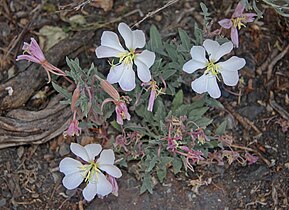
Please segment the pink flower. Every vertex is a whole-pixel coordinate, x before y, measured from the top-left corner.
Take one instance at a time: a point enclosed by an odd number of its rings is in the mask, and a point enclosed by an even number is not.
[[[128,110],[125,102],[120,100],[115,102],[116,107],[115,109],[117,117],[117,123],[121,125],[123,125],[123,120],[125,119],[130,120],[131,117],[129,113],[128,114]]]
[[[36,63],[41,64],[45,62],[46,60],[42,51],[40,47],[34,38],[31,38],[31,43],[29,44],[25,42],[22,49],[30,55],[21,55],[17,56],[17,57],[16,61],[21,60],[27,60]]]
[[[257,16],[255,13],[243,13],[245,7],[241,1],[240,1],[236,7],[231,19],[223,19],[218,22],[223,28],[227,29],[231,29],[231,39],[235,46],[238,47],[239,45],[238,30],[240,30],[243,25],[245,28],[245,23],[252,22],[254,21],[254,17]]]
[[[66,74],[64,72],[47,61],[40,47],[34,38],[31,38],[31,40],[30,44],[24,42],[23,48],[24,52],[28,53],[30,55],[25,54],[17,56],[16,62],[17,61],[22,60],[25,60],[40,64],[41,64],[44,69],[46,70],[48,77],[48,83],[50,83],[51,79],[50,73],[60,76],[64,76],[69,82],[73,82],[67,78],[66,78]]]
[[[111,193],[116,196],[118,196],[118,190],[119,190],[117,182],[115,177],[114,177],[110,175],[109,176],[108,174],[107,179],[110,183],[112,186],[112,192]]]
[[[66,129],[68,130],[64,132],[64,136],[68,136],[67,135],[71,137],[75,135],[78,136],[79,136],[79,135],[81,132],[81,128],[78,127],[79,123],[77,119],[73,119],[70,124],[68,129]]]

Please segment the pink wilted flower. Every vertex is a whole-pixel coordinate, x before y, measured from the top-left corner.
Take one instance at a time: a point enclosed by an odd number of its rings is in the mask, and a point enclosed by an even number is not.
[[[66,77],[66,75],[64,72],[47,61],[40,47],[34,38],[31,38],[31,40],[30,44],[24,42],[23,48],[24,52],[28,53],[28,55],[26,54],[21,55],[17,56],[17,57],[16,61],[23,60],[25,60],[40,64],[41,64],[44,69],[46,70],[48,77],[48,83],[50,83],[51,79],[50,73],[60,76],[62,76]],[[66,79],[71,82],[72,81],[67,78]]]
[[[107,179],[111,184],[112,186],[112,192],[111,193],[116,196],[118,196],[118,192],[119,188],[117,183],[116,178],[108,174]]]
[[[158,95],[163,94],[165,94],[163,90],[161,89],[163,88],[159,88],[156,82],[157,81],[152,80],[147,83],[142,83],[142,86],[149,86],[148,89],[149,90],[151,90],[149,100],[148,106],[147,110],[151,112],[152,112],[155,100],[156,99]],[[166,84],[164,80],[163,83],[166,89]]]
[[[71,106],[71,110],[73,113],[73,119],[70,124],[68,130],[64,132],[64,136],[68,136],[67,135],[71,137],[75,135],[78,136],[81,132],[81,128],[78,127],[79,123],[77,119],[76,118],[77,111],[76,107],[76,103],[79,98],[80,94],[80,88],[78,84],[74,91],[72,97]]]
[[[78,136],[79,136],[79,135],[81,132],[81,128],[79,128],[78,124],[79,126],[79,124],[78,120],[74,119],[73,119],[70,124],[68,129],[67,130],[66,132],[65,130],[64,136],[66,136],[67,135],[71,137],[75,135]]]
[[[255,13],[243,13],[245,8],[244,4],[240,1],[236,7],[231,19],[223,19],[218,22],[223,28],[227,29],[231,29],[231,39],[235,46],[238,48],[239,45],[238,30],[240,30],[243,25],[245,28],[245,24],[249,22],[253,22],[254,21],[254,17],[257,16]]]
[[[125,119],[130,120],[130,116],[131,117],[129,113],[126,105],[126,101],[125,97],[121,97],[115,88],[106,80],[101,79],[101,78],[96,75],[95,76],[100,82],[100,84],[103,90],[113,98],[108,98],[104,100],[102,104],[101,109],[102,110],[104,105],[109,102],[113,102],[116,105],[115,110],[117,117],[117,123],[121,125],[123,125],[123,120]],[[124,99],[122,100],[121,98],[122,98]]]
[[[245,159],[247,160],[248,164],[249,165],[254,164],[258,159],[258,157],[250,154],[251,153],[246,152],[245,155]]]

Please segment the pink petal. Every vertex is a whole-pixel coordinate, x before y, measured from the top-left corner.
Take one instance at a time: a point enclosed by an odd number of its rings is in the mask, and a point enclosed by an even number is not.
[[[232,27],[232,23],[231,19],[223,19],[218,22],[220,26],[221,25],[223,28],[228,29]]]
[[[238,48],[239,44],[238,32],[237,28],[233,27],[231,29],[231,39],[236,48]]]
[[[241,16],[245,17],[245,22],[253,22],[255,18],[257,15],[258,14],[252,13],[245,13]]]
[[[234,12],[232,16],[233,18],[240,17],[242,14],[245,8],[245,7],[241,1],[240,1],[236,7]]]

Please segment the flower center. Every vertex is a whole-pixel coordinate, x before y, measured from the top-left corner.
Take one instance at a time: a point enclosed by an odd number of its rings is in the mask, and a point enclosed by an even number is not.
[[[218,74],[220,70],[220,67],[217,63],[216,65],[213,61],[209,61],[211,62],[208,62],[206,66],[207,68],[205,72],[206,74],[210,72],[213,74],[211,75],[217,76],[217,74]]]
[[[97,176],[100,171],[99,168],[99,164],[94,162],[92,162],[88,165],[84,165],[80,168],[84,171],[83,178],[84,176],[84,181],[86,182],[91,181],[93,176],[94,176],[95,173]]]
[[[128,64],[134,63],[133,62],[134,60],[136,55],[135,54],[134,50],[130,50],[129,52],[120,53],[119,58],[119,63],[125,62],[123,63]]]
[[[233,24],[234,29],[235,28],[238,28],[240,30],[242,26],[245,27],[247,27],[243,24],[242,20],[243,21],[246,19],[243,17],[240,17],[236,18],[232,18],[231,20]]]

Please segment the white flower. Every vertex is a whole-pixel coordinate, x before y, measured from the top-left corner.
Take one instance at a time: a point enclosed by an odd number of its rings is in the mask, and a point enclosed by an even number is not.
[[[246,63],[245,59],[233,56],[226,61],[222,62],[218,62],[221,57],[231,52],[233,48],[232,42],[227,42],[221,45],[216,41],[210,40],[208,39],[203,42],[203,46],[193,46],[190,52],[192,59],[185,63],[183,67],[183,70],[188,73],[192,73],[199,69],[206,68],[204,74],[200,77],[192,82],[191,86],[194,91],[200,94],[206,92],[208,92],[210,96],[214,98],[218,98],[221,96],[221,92],[217,83],[217,79],[219,80],[218,74],[221,73],[224,83],[229,86],[235,86],[238,82],[239,79],[238,70],[244,67]],[[209,59],[206,58],[206,52],[207,52]]]
[[[63,159],[60,163],[59,167],[61,172],[65,174],[65,176],[62,181],[64,186],[68,189],[74,189],[78,187],[84,180],[87,184],[83,191],[83,196],[87,201],[91,201],[96,195],[105,196],[112,192],[112,186],[103,173],[103,171],[109,175],[113,177],[118,178],[122,176],[120,169],[113,165],[115,158],[113,151],[111,149],[103,150],[101,153],[102,147],[98,144],[89,144],[84,147],[80,145],[75,143],[71,143],[70,148],[73,153],[82,159],[86,163],[84,164],[77,160],[68,157]],[[95,162],[95,157],[99,155],[101,151],[100,157]]]
[[[133,64],[137,65],[137,74],[139,78],[142,82],[149,82],[151,79],[151,74],[149,68],[153,65],[155,58],[155,53],[147,50],[140,51],[135,49],[139,48],[143,48],[145,45],[145,35],[143,31],[139,30],[132,30],[124,23],[119,23],[118,30],[124,40],[127,50],[123,48],[120,42],[116,33],[109,31],[104,31],[101,38],[101,46],[97,47],[95,51],[98,58],[102,58],[113,57],[119,58],[119,62],[117,64],[113,64],[106,80],[112,84],[118,83],[122,89],[126,91],[130,91],[134,89],[136,85],[135,82],[135,74],[133,70]]]

